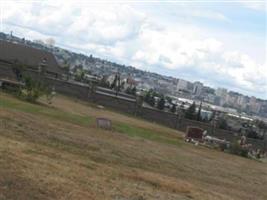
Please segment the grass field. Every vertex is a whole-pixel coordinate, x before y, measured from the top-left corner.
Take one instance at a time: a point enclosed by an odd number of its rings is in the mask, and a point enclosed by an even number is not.
[[[168,128],[110,111],[106,109],[98,109],[95,105],[62,96],[57,96],[52,105],[48,105],[42,99],[36,104],[23,102],[9,95],[0,92],[0,199],[54,199],[139,200],[186,200],[192,199],[229,200],[233,199],[244,200],[262,200],[267,199],[266,189],[267,185],[267,164],[201,147],[197,147],[183,142],[182,133]],[[112,120],[113,126],[113,131],[106,131],[96,128],[95,117],[106,117]]]

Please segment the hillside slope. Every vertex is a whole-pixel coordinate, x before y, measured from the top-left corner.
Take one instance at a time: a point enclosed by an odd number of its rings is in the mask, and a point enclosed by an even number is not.
[[[249,199],[267,199],[266,187],[267,183],[267,165],[259,162],[184,143],[180,132],[104,109],[99,109],[93,105],[73,99],[61,96],[56,97],[51,107],[42,100],[37,104],[31,104],[18,100],[11,96],[0,92],[0,199],[90,199],[103,200],[107,199],[126,200],[149,200],[160,199],[164,200],[195,199],[209,199],[213,200],[220,199],[238,199],[242,200]],[[95,118],[100,116],[110,118],[113,123],[113,131],[107,131],[96,129]]]

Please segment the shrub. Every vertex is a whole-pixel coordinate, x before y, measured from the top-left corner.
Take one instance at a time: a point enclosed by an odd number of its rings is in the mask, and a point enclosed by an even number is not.
[[[20,89],[19,92],[19,97],[30,102],[36,102],[36,100],[40,97],[44,95],[48,96],[48,95],[50,92],[49,88],[43,83],[39,81],[35,81],[31,78],[29,77],[25,77],[24,80],[25,86]]]
[[[190,107],[186,110],[185,115],[185,117],[189,119],[194,120],[196,119],[196,106],[194,101],[192,105],[190,105]]]
[[[233,142],[230,146],[230,153],[244,157],[248,157],[248,150],[249,152],[248,148],[243,147],[237,142]]]

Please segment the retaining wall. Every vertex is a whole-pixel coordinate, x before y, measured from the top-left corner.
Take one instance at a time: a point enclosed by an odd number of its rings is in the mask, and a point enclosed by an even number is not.
[[[79,98],[83,100],[91,101],[98,104],[111,108],[118,111],[136,115],[139,117],[149,121],[155,122],[166,126],[172,128],[185,132],[187,126],[195,126],[199,127],[208,131],[208,134],[212,135],[221,139],[225,139],[229,141],[233,141],[239,139],[236,133],[220,129],[213,130],[211,124],[185,119],[180,119],[179,116],[172,113],[161,111],[154,109],[145,107],[137,106],[137,102],[133,96],[119,93],[115,95],[115,92],[100,87],[93,90],[88,85],[75,82],[66,81],[53,78],[46,77],[42,77],[35,71],[28,71],[30,70],[22,72],[25,75],[31,76],[34,79],[38,80],[42,79],[51,86],[55,87],[56,92],[62,93],[62,94]],[[15,75],[12,70],[10,66],[4,66],[0,64],[0,78],[10,78],[14,79]],[[264,141],[260,140],[248,139],[248,142],[253,144],[255,146],[262,148],[264,147]]]

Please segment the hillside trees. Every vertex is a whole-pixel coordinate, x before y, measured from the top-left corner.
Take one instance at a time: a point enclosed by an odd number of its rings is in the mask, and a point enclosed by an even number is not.
[[[158,103],[157,107],[159,110],[163,110],[165,105],[165,100],[164,96],[161,96],[161,97]]]
[[[155,97],[154,99],[155,95],[155,92],[152,90],[148,90],[150,91],[146,92],[144,99],[144,101],[150,105],[150,106],[154,106],[155,104]]]
[[[176,111],[176,105],[174,104],[173,103],[170,111],[173,113],[177,112]]]
[[[191,104],[189,108],[185,111],[185,117],[189,119],[194,120],[196,119],[196,105],[194,101],[193,104]]]

